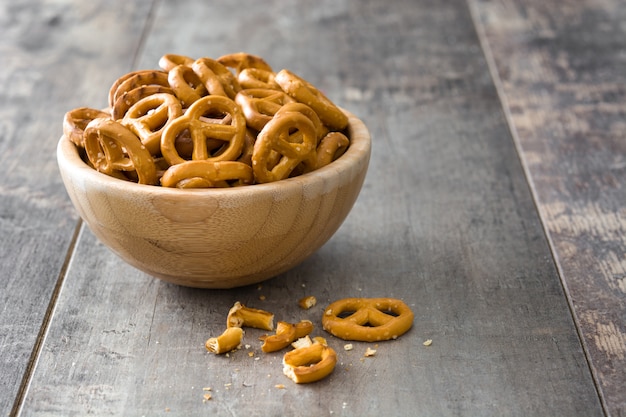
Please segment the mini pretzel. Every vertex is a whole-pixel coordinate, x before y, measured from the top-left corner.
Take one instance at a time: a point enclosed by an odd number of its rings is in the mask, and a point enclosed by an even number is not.
[[[316,145],[320,142],[323,137],[330,131],[321,121],[319,117],[315,111],[310,107],[305,104],[297,102],[287,102],[275,113],[280,114],[290,112],[296,112],[301,113],[308,117],[312,121],[316,131],[317,138]]]
[[[230,182],[234,182],[234,186],[252,184],[254,179],[252,168],[248,165],[244,163],[235,161],[216,161],[199,160],[197,161],[187,161],[172,166],[166,170],[161,179],[162,186],[167,187],[190,188],[228,187]]]
[[[326,377],[332,373],[337,362],[337,356],[335,351],[326,345],[318,342],[314,342],[308,346],[299,347],[286,353],[283,358],[283,373],[295,382],[299,384],[316,382]]]
[[[227,67],[234,69],[237,75],[246,68],[256,68],[271,72],[273,71],[270,65],[261,57],[242,52],[220,56],[217,60],[218,62]]]
[[[305,80],[288,70],[284,69],[276,74],[275,80],[285,92],[300,102],[306,104],[315,110],[319,117],[325,125],[334,130],[342,130],[348,125],[348,117],[322,93],[314,86]]]
[[[208,94],[207,90],[203,82],[190,66],[184,65],[180,65],[171,69],[167,74],[168,82],[185,109],[190,106],[196,101]]]
[[[265,337],[264,342],[261,348],[266,353],[280,350],[288,346],[295,341],[311,333],[313,329],[313,323],[308,320],[303,320],[298,323],[294,324],[282,321],[278,321],[276,329],[276,334]]]
[[[183,114],[182,107],[178,99],[174,95],[163,93],[151,95],[142,99],[133,105],[127,112],[121,122],[136,134],[152,155],[160,154],[162,132],[172,121]]]
[[[242,108],[248,126],[260,131],[272,118],[275,114],[283,105],[294,101],[291,97],[279,90],[263,89],[247,89],[239,92],[235,98],[236,103]]]
[[[252,167],[252,156],[257,134],[252,129],[246,128],[246,134],[244,139],[244,143],[241,154],[237,160],[238,161],[246,164]]]
[[[131,107],[140,100],[154,94],[163,93],[174,94],[174,92],[171,88],[158,85],[149,85],[145,86],[141,86],[124,93],[118,97],[113,106],[111,112],[113,119],[118,120],[124,117],[130,107]]]
[[[194,59],[187,56],[174,54],[165,54],[159,59],[158,64],[163,70],[168,72],[175,67],[179,65],[191,65],[194,61]]]
[[[275,116],[263,129],[259,134],[255,143],[252,159],[254,173],[256,182],[265,183],[280,180],[287,178],[298,164],[309,157],[314,150],[316,142],[316,135],[314,126],[310,119],[300,113],[290,112]],[[271,168],[267,166],[273,150],[282,156],[278,163]],[[292,130],[296,130],[301,133],[302,142],[291,142],[290,135]]]
[[[121,124],[109,118],[97,118],[88,124],[85,130],[85,150],[90,161],[97,170],[110,175],[114,175],[115,171],[135,171],[140,184],[156,184],[156,167],[152,156],[134,133]]]
[[[84,147],[84,130],[91,121],[97,118],[106,118],[110,116],[109,114],[103,111],[86,107],[80,107],[65,113],[63,121],[63,129],[64,135],[76,145],[82,148]]]
[[[235,302],[235,303],[228,313],[227,322],[227,327],[249,327],[272,331],[274,326],[273,323],[274,315],[271,313],[263,310],[247,307],[239,302]]]
[[[280,90],[280,86],[275,81],[275,74],[274,72],[256,68],[245,68],[238,74],[237,79],[242,89],[260,88],[269,89]]]
[[[217,354],[221,354],[229,352],[241,345],[244,333],[242,329],[238,327],[232,327],[226,329],[220,336],[209,338],[205,343],[205,348],[210,352]]]
[[[187,110],[185,114],[172,122],[163,132],[161,140],[161,152],[171,166],[186,161],[179,154],[176,148],[176,140],[179,135],[186,131],[190,133],[193,146],[192,159],[217,161],[228,160],[235,160],[241,153],[243,146],[246,129],[245,119],[239,107],[229,98],[221,96],[205,96],[198,100]],[[207,140],[215,140],[222,141],[223,145],[218,152],[211,154],[207,148]],[[215,115],[231,117],[231,124],[222,124],[206,118]]]
[[[127,74],[119,78],[112,86],[109,93],[109,104],[112,108],[120,96],[142,86],[157,85],[164,87],[170,87],[168,80],[167,73],[163,71],[155,70],[139,70]]]
[[[204,84],[209,94],[213,94],[224,95],[234,100],[237,93],[241,88],[237,79],[226,67],[217,61],[209,58],[204,57],[198,59],[191,64],[193,70]]]
[[[345,340],[350,340],[371,342],[395,339],[408,331],[412,326],[414,315],[408,306],[400,300],[389,298],[349,298],[335,301],[326,309],[322,319],[322,324],[324,329],[335,336]]]
[[[318,146],[314,156],[303,162],[304,166],[303,172],[309,172],[320,168],[329,164],[343,154],[349,146],[350,141],[342,132],[329,132],[322,140]]]

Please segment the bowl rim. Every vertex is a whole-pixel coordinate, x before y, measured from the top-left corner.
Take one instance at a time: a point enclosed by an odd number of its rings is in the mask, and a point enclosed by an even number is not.
[[[64,135],[59,139],[57,147],[57,161],[60,171],[71,172],[72,177],[81,177],[83,181],[98,184],[102,187],[123,191],[149,195],[180,196],[193,196],[197,198],[204,196],[216,198],[224,195],[243,194],[273,192],[279,187],[284,190],[290,186],[301,187],[327,179],[335,178],[337,173],[352,169],[361,160],[368,164],[371,153],[371,135],[363,121],[350,112],[343,109],[342,110],[348,117],[349,122],[346,128],[350,138],[350,145],[343,155],[331,163],[314,171],[274,182],[227,188],[207,188],[183,189],[141,184],[116,178],[100,172],[90,166],[81,158],[77,146]]]

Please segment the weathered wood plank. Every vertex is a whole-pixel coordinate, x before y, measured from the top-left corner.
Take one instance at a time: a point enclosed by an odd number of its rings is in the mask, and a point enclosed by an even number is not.
[[[489,1],[477,0],[472,2],[495,66],[508,107],[510,119],[538,202],[540,212],[552,243],[562,278],[575,313],[608,414],[618,416],[626,415],[626,275],[626,126],[626,8],[623,1]]]
[[[56,144],[62,132],[61,123],[63,113],[73,106],[88,102],[95,106],[106,104],[101,89],[93,87],[111,83],[114,76],[131,67],[141,32],[140,23],[150,6],[149,2],[130,3],[57,1],[53,2],[29,0],[17,2],[0,1],[0,123],[0,164],[2,171],[0,186],[0,415],[7,415],[12,408],[55,287],[73,237],[77,216],[68,201],[56,166]]]
[[[264,416],[301,414],[320,415],[602,415],[602,411],[543,231],[465,3],[457,1],[318,2],[311,10],[296,2],[214,1],[209,8],[199,1],[161,2],[137,67],[153,67],[164,52],[214,56],[241,50],[262,55],[277,68],[289,67],[322,88],[334,101],[363,117],[373,133],[374,145],[370,174],[354,210],[333,239],[299,267],[261,285],[229,291],[199,291],[160,283],[124,264],[83,229],[22,409],[22,415],[154,415],[159,413]],[[308,386],[296,386],[282,375],[281,354],[262,354],[257,337],[264,332],[247,330],[244,349],[220,358],[204,351],[204,340],[224,330],[226,315],[235,300],[274,312],[280,320],[311,319],[317,327],[313,335],[324,335],[319,322],[323,307],[335,299],[350,296],[403,298],[416,312],[415,328],[398,340],[381,344],[355,343],[353,351],[344,351],[341,339],[327,338],[340,355],[340,365],[327,380]],[[319,298],[319,306],[303,313],[295,302],[308,293]],[[375,357],[362,358],[367,346],[378,349]],[[204,387],[212,387],[213,400],[203,401]],[[426,338],[434,340],[431,347],[421,345]]]

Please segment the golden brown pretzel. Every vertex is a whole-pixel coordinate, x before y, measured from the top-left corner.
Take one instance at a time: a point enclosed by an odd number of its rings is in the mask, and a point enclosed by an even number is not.
[[[412,327],[414,315],[408,306],[400,300],[389,298],[349,298],[336,301],[327,307],[322,318],[322,324],[324,329],[335,336],[345,340],[350,340],[372,342],[395,339],[405,333]]]
[[[322,122],[330,128],[334,130],[342,130],[348,125],[348,118],[339,108],[314,86],[302,78],[288,70],[284,69],[276,73],[275,80],[286,93],[302,103],[306,104],[315,110]]]
[[[322,123],[317,114],[313,109],[305,104],[297,102],[286,102],[277,112],[277,114],[280,114],[288,112],[296,112],[301,113],[308,117],[312,121],[316,131],[317,139],[316,144],[318,144],[321,140],[329,131],[327,127]],[[296,139],[295,137],[292,139]]]
[[[330,132],[324,136],[318,146],[315,153],[308,159],[303,162],[303,173],[309,172],[320,168],[329,164],[343,154],[348,148],[350,141],[342,132]]]
[[[217,61],[206,57],[198,59],[191,64],[193,70],[204,84],[209,94],[213,94],[224,95],[234,100],[237,93],[241,88],[237,79],[230,70]]]
[[[90,161],[98,171],[115,176],[120,171],[135,171],[139,184],[156,184],[157,177],[155,164],[151,155],[135,134],[120,123],[109,118],[97,118],[90,122],[85,129],[85,150]]]
[[[174,92],[171,88],[158,85],[149,85],[145,86],[141,86],[120,95],[115,102],[111,111],[112,118],[116,120],[122,119],[130,107],[140,100],[153,94],[162,93],[174,94]]]
[[[325,136],[324,136],[317,149],[317,161],[315,169],[320,168],[335,160],[344,153],[349,146],[350,142],[346,135],[340,132],[330,132]]]
[[[237,159],[238,162],[244,163],[252,167],[252,156],[257,134],[252,129],[246,128],[246,134],[244,139],[244,143],[241,154]]]
[[[110,116],[108,113],[101,110],[84,107],[71,110],[65,113],[63,121],[63,129],[64,135],[76,145],[80,147],[84,147],[84,130],[88,124],[88,123],[97,118],[105,118]]]
[[[324,378],[332,373],[337,362],[337,356],[335,350],[322,343],[316,342],[307,346],[299,347],[286,353],[283,358],[283,373],[295,382],[299,384],[316,382]]]
[[[228,68],[233,68],[237,75],[243,70],[247,68],[256,68],[271,72],[273,71],[270,65],[262,58],[258,56],[242,52],[223,55],[216,60]]]
[[[274,116],[270,122],[266,124],[257,137],[252,157],[253,170],[256,182],[265,183],[287,178],[296,166],[304,160],[308,159],[315,148],[316,140],[316,134],[314,126],[310,119],[299,113],[290,112]],[[273,151],[281,155],[280,159],[276,165],[270,168],[268,163]],[[292,141],[289,135],[301,134],[301,141]]]
[[[188,109],[184,115],[176,119],[164,130],[161,140],[161,152],[171,166],[186,161],[178,153],[176,146],[176,140],[179,135],[186,131],[190,133],[193,146],[192,159],[217,161],[228,160],[235,160],[241,153],[243,146],[246,129],[245,119],[240,109],[235,102],[225,96],[205,96],[198,100]],[[206,141],[214,139],[221,141],[224,145],[215,153],[209,153]],[[232,119],[230,124],[222,124],[206,118],[212,116],[222,116],[226,115]]]
[[[157,70],[139,70],[127,74],[121,77],[114,83],[109,92],[109,104],[112,108],[119,97],[141,86],[156,85],[164,87],[169,87],[169,84],[166,71]]]
[[[280,86],[275,81],[275,73],[270,71],[264,70],[257,68],[246,68],[241,71],[237,77],[237,79],[242,89],[262,88],[269,89],[280,90]]]
[[[160,58],[158,63],[161,68],[165,71],[169,71],[175,67],[179,65],[190,65],[194,62],[193,58],[187,56],[175,54],[165,54]]]
[[[236,103],[242,108],[248,126],[260,131],[271,120],[274,115],[284,104],[294,102],[292,98],[280,90],[264,89],[246,89],[239,92],[235,98]]]
[[[161,179],[161,184],[165,187],[192,188],[225,187],[231,186],[247,185],[252,184],[254,179],[252,169],[250,166],[244,163],[235,161],[216,161],[198,160],[196,161],[186,161],[179,164],[173,165],[166,170]]]
[[[177,118],[184,114],[179,100],[171,94],[163,93],[159,93],[148,96],[142,99],[133,105],[127,112],[122,121],[122,123],[135,133],[153,156],[157,155],[161,153],[161,137],[164,129]]]
[[[174,91],[184,108],[191,106],[196,101],[208,94],[206,87],[202,81],[189,65],[180,65],[171,69],[167,74],[168,81],[170,86]]]

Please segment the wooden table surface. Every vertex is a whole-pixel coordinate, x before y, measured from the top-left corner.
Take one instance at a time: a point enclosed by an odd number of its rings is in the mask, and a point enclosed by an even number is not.
[[[0,416],[126,416],[191,415],[274,416],[626,416],[626,2],[619,0],[354,0],[290,1],[218,0],[156,1],[0,0]],[[156,68],[159,57],[167,53],[214,57],[241,50],[262,56],[276,69],[289,68],[320,87],[333,101],[364,119],[373,137],[372,159],[363,190],[346,222],[326,245],[296,268],[259,285],[231,290],[197,290],[166,284],[132,268],[103,246],[80,221],[65,192],[56,165],[55,151],[64,112],[79,106],[105,107],[108,88],[117,77],[133,69]],[[331,377],[311,385],[296,385],[282,374],[281,354],[263,354],[254,329],[246,332],[247,347],[223,357],[206,352],[204,340],[223,331],[227,311],[235,301],[274,312],[282,320],[310,319],[339,354],[339,363]],[[401,297],[415,312],[414,328],[398,340],[376,344],[355,342],[353,351],[321,329],[321,310],[333,300],[352,297]],[[316,295],[319,305],[304,313],[295,302],[304,295]],[[363,357],[367,347],[377,349],[374,357]]]

